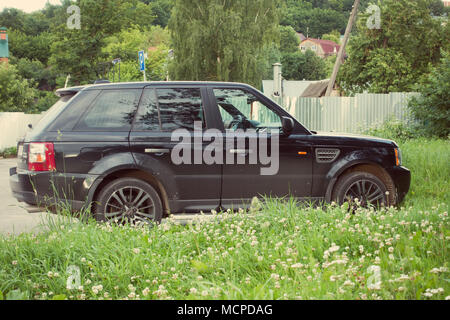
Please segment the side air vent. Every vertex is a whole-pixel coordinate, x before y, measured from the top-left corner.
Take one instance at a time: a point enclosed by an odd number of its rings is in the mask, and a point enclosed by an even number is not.
[[[321,148],[317,148],[316,151],[316,161],[319,163],[330,163],[336,160],[340,153],[340,150],[338,149]]]

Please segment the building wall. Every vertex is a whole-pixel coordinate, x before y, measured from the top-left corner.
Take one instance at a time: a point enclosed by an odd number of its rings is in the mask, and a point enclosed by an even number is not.
[[[0,112],[0,126],[2,134],[0,136],[0,151],[7,148],[17,146],[17,141],[25,135],[29,131],[28,124],[36,125],[43,116],[43,114],[27,114],[19,112]]]
[[[326,57],[325,56],[325,54],[321,46],[318,44],[310,40],[304,40],[300,45],[300,49],[303,53],[304,52],[308,49],[312,50],[314,53],[322,58]]]

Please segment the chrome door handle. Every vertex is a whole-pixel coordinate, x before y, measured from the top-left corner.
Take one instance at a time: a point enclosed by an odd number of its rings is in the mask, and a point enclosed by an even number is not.
[[[171,151],[168,149],[145,149],[145,153],[161,154],[168,153]]]
[[[253,150],[239,149],[230,149],[229,152],[233,154],[246,155],[253,152],[251,151]]]

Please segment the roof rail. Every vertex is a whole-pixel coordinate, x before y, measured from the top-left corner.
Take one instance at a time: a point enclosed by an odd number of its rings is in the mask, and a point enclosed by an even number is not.
[[[99,79],[95,81],[94,84],[103,84],[110,83],[110,81],[105,79]]]

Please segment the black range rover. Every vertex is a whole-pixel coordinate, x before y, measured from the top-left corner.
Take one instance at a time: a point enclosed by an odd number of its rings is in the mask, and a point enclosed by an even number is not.
[[[246,207],[254,196],[293,197],[299,200],[336,202],[355,201],[363,205],[386,206],[396,205],[402,201],[410,187],[410,171],[402,166],[401,152],[395,142],[377,138],[314,132],[307,129],[283,109],[256,89],[244,84],[204,82],[150,82],[103,84],[61,89],[56,92],[61,98],[46,114],[36,127],[18,144],[18,166],[10,170],[10,185],[14,196],[19,200],[34,205],[50,205],[62,201],[70,205],[74,211],[89,207],[99,221],[127,218],[160,221],[164,213],[198,212],[202,210],[240,208]],[[211,140],[196,138],[199,133],[211,131],[225,136],[230,133],[245,142],[237,146],[226,143],[218,144],[223,157],[234,161],[214,162],[196,159],[182,163],[174,161],[173,155],[181,140],[174,141],[173,133],[181,130],[198,143],[185,144],[180,156],[191,159],[211,149]],[[275,131],[278,135],[277,146],[277,168],[270,174],[260,174],[267,164],[250,160],[257,151],[250,141],[271,137]],[[274,140],[268,139],[268,143],[271,147]]]

